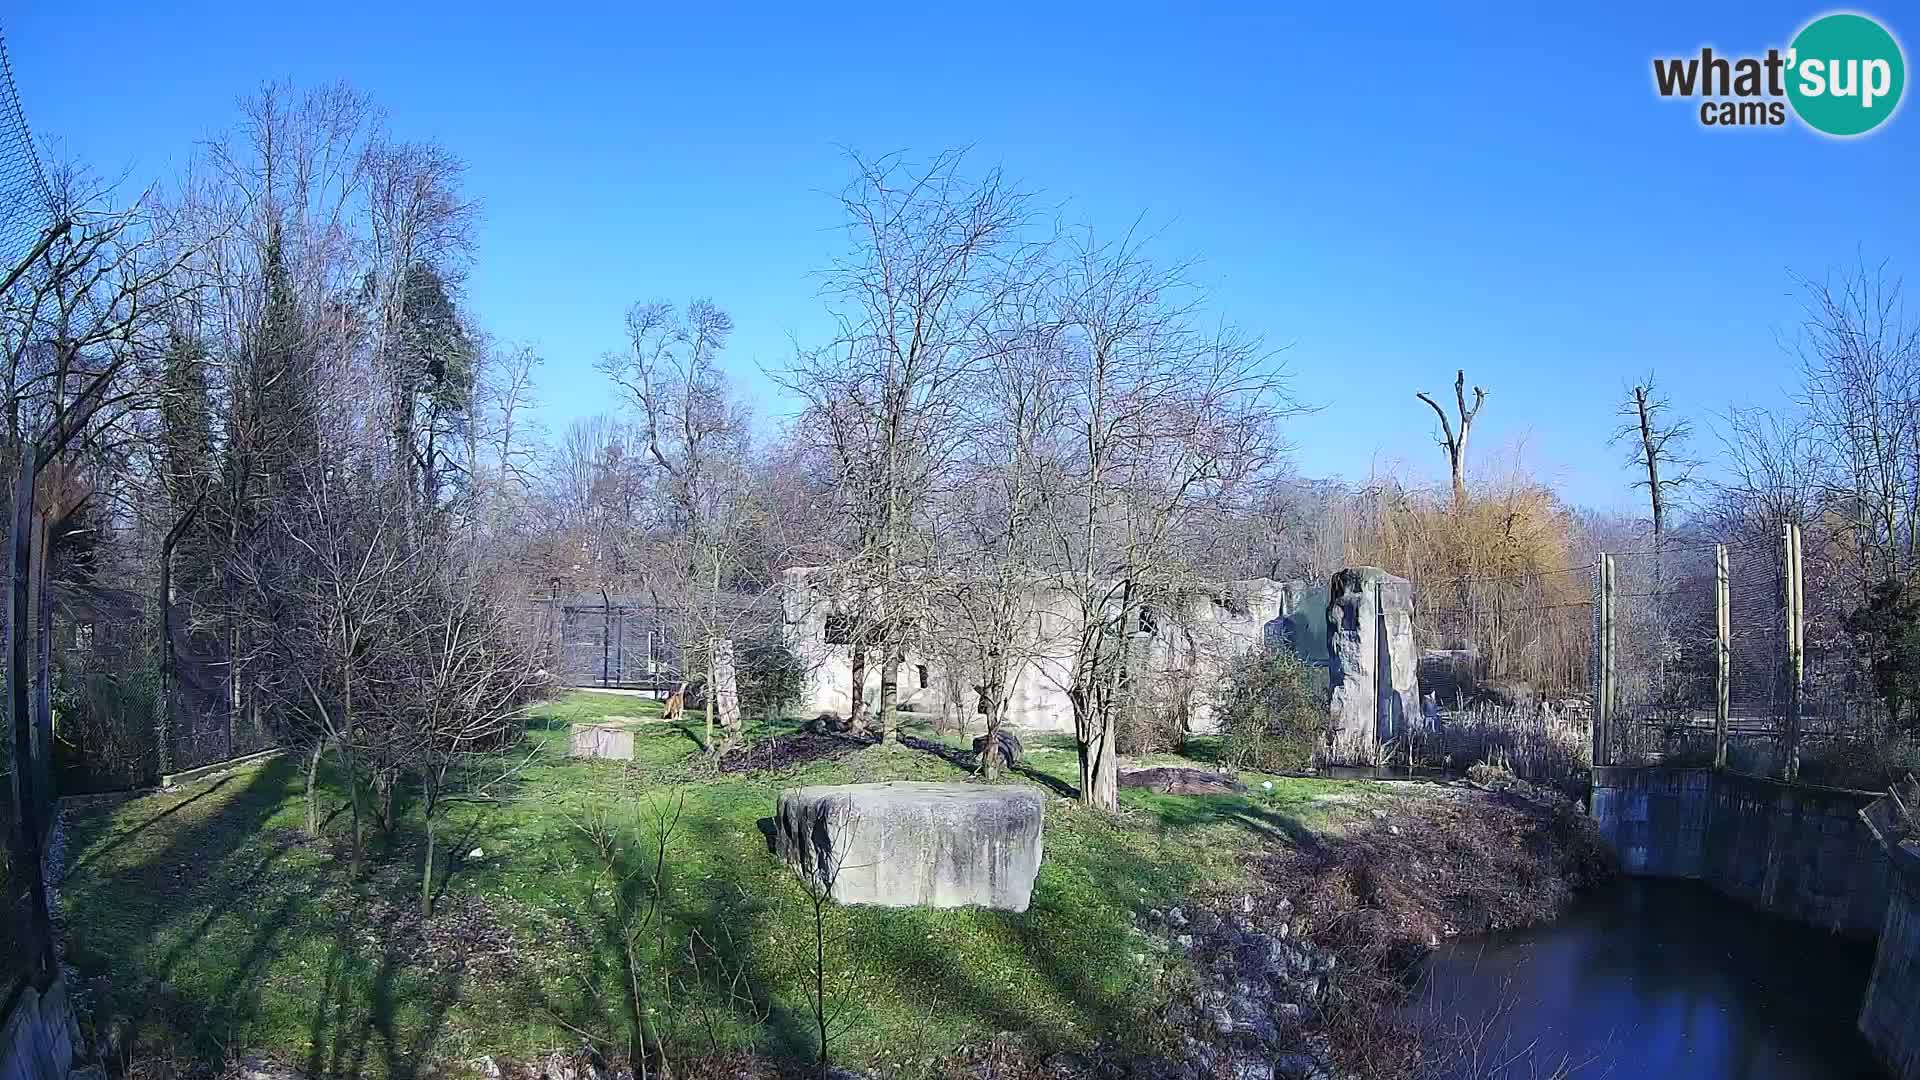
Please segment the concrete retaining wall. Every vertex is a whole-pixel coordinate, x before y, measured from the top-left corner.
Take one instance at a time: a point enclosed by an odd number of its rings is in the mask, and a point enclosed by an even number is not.
[[[1591,814],[1629,873],[1699,879],[1762,910],[1843,934],[1879,937],[1874,971],[1857,1024],[1897,1080],[1920,1080],[1920,857],[1896,846],[1891,854],[1862,812],[1880,799],[1873,793],[1798,785],[1714,770],[1651,767],[1596,767]]]
[[[61,979],[56,979],[44,994],[30,987],[22,989],[0,1030],[0,1080],[44,1080],[67,1077],[74,1061],[79,1035]]]
[[[1876,798],[1870,793],[1806,786],[1710,770],[1651,767],[1605,767],[1594,769],[1593,818],[1629,873],[1699,879],[1762,910],[1840,933],[1871,938],[1881,932],[1889,904],[1890,880],[1887,856],[1858,813]]]
[[[1920,1080],[1920,869],[1894,873],[1891,897],[1873,973],[1859,1019],[1860,1030],[1880,1055],[1894,1080]]]

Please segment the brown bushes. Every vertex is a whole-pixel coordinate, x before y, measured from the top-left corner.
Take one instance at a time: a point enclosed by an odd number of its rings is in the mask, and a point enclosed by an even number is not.
[[[1374,823],[1337,839],[1273,859],[1272,872],[1305,882],[1295,902],[1307,914],[1310,939],[1338,956],[1340,975],[1333,983],[1326,1020],[1338,1059],[1356,1074],[1369,1077],[1416,1077],[1432,1071],[1434,1048],[1416,1037],[1400,1010],[1419,959],[1443,938],[1523,926],[1554,918],[1571,904],[1578,892],[1614,875],[1615,862],[1578,806],[1511,780],[1509,790],[1491,794],[1453,786],[1404,800],[1392,813],[1377,811]]]

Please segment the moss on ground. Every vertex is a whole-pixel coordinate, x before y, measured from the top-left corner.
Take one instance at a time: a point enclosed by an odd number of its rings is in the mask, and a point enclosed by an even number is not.
[[[420,832],[412,815],[374,849],[358,883],[347,874],[348,817],[336,776],[325,776],[329,817],[319,840],[307,839],[300,764],[284,757],[73,820],[63,896],[70,959],[91,982],[95,1024],[126,1016],[137,1056],[212,1067],[243,1052],[263,1052],[315,1073],[414,1076],[430,1063],[457,1073],[483,1055],[520,1059],[594,1038],[621,1052],[632,1013],[614,884],[588,835],[600,824],[615,830],[626,895],[645,896],[653,840],[663,819],[674,823],[659,894],[665,934],[645,937],[640,957],[650,1023],[682,1047],[750,1049],[786,1060],[813,1058],[814,905],[798,880],[770,857],[764,824],[782,787],[905,778],[974,782],[954,752],[962,740],[919,731],[909,746],[867,748],[774,773],[722,774],[699,749],[700,725],[659,722],[654,702],[580,692],[540,708],[528,728],[535,760],[485,801],[457,803],[439,829],[451,857],[431,919],[417,914]],[[1245,887],[1263,852],[1324,836],[1396,795],[1358,784],[1252,775],[1247,795],[1169,796],[1128,789],[1118,818],[1088,813],[1069,801],[1077,766],[1069,744],[1037,739],[1025,767],[1007,780],[1049,790],[1045,860],[1027,913],[825,908],[828,978],[838,1016],[835,1060],[910,1074],[998,1031],[1018,1032],[1045,1046],[1137,1037],[1158,961],[1132,927],[1139,911]],[[638,717],[633,764],[566,760],[568,726],[609,716]],[[790,723],[753,725],[750,740],[790,732]]]

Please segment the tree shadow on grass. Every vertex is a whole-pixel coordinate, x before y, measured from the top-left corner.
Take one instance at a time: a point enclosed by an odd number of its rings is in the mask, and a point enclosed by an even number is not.
[[[1321,841],[1297,816],[1261,806],[1245,796],[1220,794],[1180,795],[1140,792],[1125,799],[1129,808],[1149,814],[1161,828],[1174,832],[1229,824],[1264,840],[1281,841],[1300,848],[1316,847]]]
[[[267,824],[276,813],[299,800],[303,776],[295,763],[278,758],[255,769],[243,784],[233,775],[162,810],[137,827],[144,850],[125,846],[135,830],[109,835],[87,850],[64,890],[69,959],[86,976],[112,974],[112,984],[99,984],[98,1020],[124,1015],[138,1035],[132,1051],[186,1056],[216,1071],[235,1053],[252,1048],[293,999],[319,1002],[309,1024],[313,1064],[335,1074],[358,1075],[379,1055],[371,1070],[409,1078],[425,1059],[458,997],[465,974],[464,946],[422,968],[407,958],[419,953],[403,935],[418,934],[420,923],[369,916],[367,902],[418,903],[413,874],[385,875],[401,899],[382,894],[378,880],[350,886],[341,844],[303,859],[316,848],[299,830]],[[315,973],[281,961],[304,950],[326,955],[325,967]],[[372,879],[392,868],[370,863]],[[110,851],[121,865],[106,867]]]
[[[946,762],[969,777],[978,776],[976,755],[971,750],[964,750],[921,737],[903,734],[898,738],[902,746],[936,757]],[[1077,789],[1055,777],[1025,764],[1012,766],[1008,772],[1045,788],[1060,796],[1070,798],[1078,796]]]
[[[89,847],[85,856],[68,870],[69,874],[77,872],[122,846],[134,837],[193,804],[223,788],[235,778],[232,773],[220,777],[192,795],[159,812],[152,815],[131,828],[114,833],[105,844],[95,847]]]
[[[234,773],[164,809],[137,827],[86,851],[63,887],[68,959],[85,975],[114,974],[101,1010],[103,1018],[117,1011],[139,1026],[150,1021],[169,1029],[170,1041],[188,1047],[205,1062],[219,1064],[225,1049],[220,1040],[251,1017],[257,978],[292,916],[294,901],[262,903],[282,872],[281,860],[300,843],[297,833],[265,827],[299,777],[299,768],[286,758],[276,758],[254,769],[242,787]],[[246,925],[252,939],[226,970],[217,987],[195,996],[175,971],[217,925],[229,921]],[[147,829],[141,838],[151,851],[127,850],[133,832]],[[104,869],[105,856],[117,850],[123,865]],[[170,939],[164,953],[154,953],[156,943]],[[219,790],[225,799],[202,802]]]

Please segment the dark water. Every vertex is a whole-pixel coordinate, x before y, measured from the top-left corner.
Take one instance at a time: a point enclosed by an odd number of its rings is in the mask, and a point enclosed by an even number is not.
[[[1774,1080],[1886,1078],[1854,1026],[1872,966],[1873,945],[1836,937],[1754,911],[1695,882],[1632,879],[1595,897],[1553,925],[1471,941],[1450,942],[1428,960],[1418,1002],[1424,1019],[1455,1032],[1476,1021],[1490,1036],[1479,1040],[1489,1059],[1518,1054],[1531,1045],[1542,1076],[1562,1061],[1589,1062],[1575,1077],[1685,1077],[1691,1080]],[[1517,1064],[1506,1072],[1479,1074],[1518,1078],[1534,1075],[1530,1064]]]

